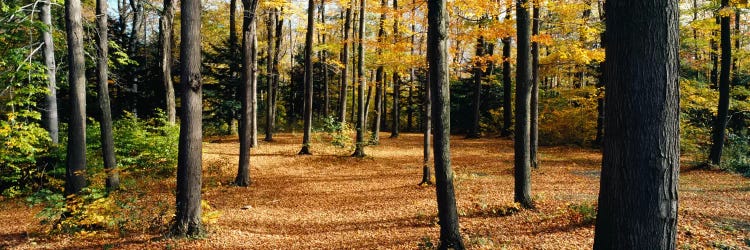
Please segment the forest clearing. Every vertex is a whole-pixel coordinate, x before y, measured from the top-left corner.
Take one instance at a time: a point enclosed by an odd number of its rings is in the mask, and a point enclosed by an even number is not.
[[[439,242],[434,186],[417,186],[421,178],[421,135],[408,133],[395,140],[382,135],[381,145],[370,149],[366,158],[348,157],[349,151],[318,141],[313,145],[320,153],[310,156],[297,156],[299,134],[278,134],[274,143],[263,142],[253,151],[252,187],[244,188],[228,185],[235,176],[238,144],[235,137],[213,137],[204,144],[204,198],[218,214],[205,239],[165,240],[159,234],[146,230],[161,211],[173,207],[174,179],[138,180],[136,185],[117,195],[118,200],[137,196],[133,209],[140,213],[121,236],[116,232],[101,232],[91,236],[71,235],[46,236],[34,215],[39,209],[31,209],[20,200],[0,201],[0,248],[13,249],[45,248],[50,249],[166,249],[311,249],[334,248],[369,249],[420,249]],[[541,167],[533,171],[532,178],[537,210],[513,210],[512,141],[500,138],[468,139],[454,135],[452,142],[457,204],[465,242],[470,249],[589,249],[593,243],[593,205],[597,198],[601,157],[597,150],[566,146],[540,147]],[[750,180],[740,175],[717,171],[683,169],[681,173],[678,248],[742,248],[750,237]]]

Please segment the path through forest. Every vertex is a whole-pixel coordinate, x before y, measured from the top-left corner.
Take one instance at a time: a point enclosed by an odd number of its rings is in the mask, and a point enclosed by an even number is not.
[[[204,198],[219,215],[209,227],[211,232],[204,240],[159,240],[159,234],[146,229],[141,233],[104,233],[91,236],[54,236],[50,239],[38,233],[42,228],[33,216],[40,208],[30,209],[20,201],[0,201],[0,248],[104,248],[108,247],[137,249],[173,247],[180,248],[273,249],[362,248],[413,249],[438,243],[438,230],[434,187],[417,187],[421,177],[421,134],[402,134],[399,139],[389,139],[387,133],[381,136],[381,145],[366,148],[368,157],[361,159],[349,157],[350,151],[327,145],[314,136],[313,156],[297,156],[301,134],[277,134],[273,143],[261,142],[258,148],[252,150],[251,165],[252,186],[246,189],[227,185],[235,177],[239,145],[235,137],[210,138],[204,145]],[[541,168],[532,172],[532,190],[538,209],[498,216],[513,211],[512,141],[505,139],[467,139],[457,136],[452,138],[452,151],[461,228],[469,248],[538,248],[559,249],[590,248],[593,243],[593,224],[588,221],[593,212],[587,210],[596,202],[599,182],[600,155],[597,151],[572,147],[541,147]],[[750,238],[750,180],[741,176],[713,171],[690,171],[683,168],[680,185],[679,244],[699,247],[720,246],[745,246]],[[174,177],[156,181],[138,180],[133,195],[146,217],[160,219],[168,209],[173,209]]]

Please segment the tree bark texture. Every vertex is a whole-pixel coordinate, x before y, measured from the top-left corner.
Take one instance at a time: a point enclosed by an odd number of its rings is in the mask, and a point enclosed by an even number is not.
[[[66,160],[67,165],[66,170],[66,185],[65,190],[66,194],[78,194],[86,185],[86,93],[85,63],[83,51],[83,35],[81,7],[81,0],[66,0],[65,3],[67,36],[68,48],[68,62],[69,68],[68,77],[70,101],[70,115],[68,127],[68,142]]]
[[[108,83],[108,15],[107,11],[108,5],[106,0],[96,0],[96,12],[97,34],[96,38],[98,55],[97,60],[98,101],[101,112],[100,130],[101,136],[102,153],[105,172],[107,173],[106,186],[106,190],[115,190],[119,189],[119,175],[116,162],[114,145],[113,132]]]
[[[530,140],[530,107],[532,82],[531,78],[532,74],[530,46],[530,16],[527,8],[528,4],[528,0],[517,0],[516,9],[517,23],[517,60],[516,83],[516,98],[515,102],[516,106],[515,121],[514,146],[514,201],[519,203],[526,208],[531,208],[534,206],[531,198]]]
[[[45,97],[46,109],[46,127],[49,133],[53,145],[57,145],[59,142],[59,120],[57,104],[57,93],[56,70],[56,66],[52,33],[53,26],[52,23],[51,5],[50,0],[41,1],[41,20],[48,28],[42,32],[43,47],[44,61],[48,83],[47,87],[49,91]]]
[[[307,28],[304,52],[305,64],[304,87],[304,109],[303,113],[304,119],[304,132],[302,146],[299,154],[306,155],[311,154],[310,148],[311,140],[313,93],[313,65],[312,61],[314,28],[315,16],[315,7],[314,0],[308,0],[308,7]]]
[[[250,172],[250,150],[253,146],[253,131],[252,133],[255,113],[254,106],[255,97],[253,93],[257,84],[257,66],[256,11],[259,0],[243,0],[243,8],[242,49],[243,70],[242,73],[242,90],[240,94],[241,98],[241,115],[239,136],[240,142],[240,146],[238,170],[235,180],[235,184],[239,186],[249,186],[251,183]]]
[[[355,151],[352,156],[359,157],[363,157],[366,155],[364,149],[366,145],[364,140],[366,128],[365,113],[365,98],[366,78],[364,68],[364,41],[366,0],[361,0],[360,4],[358,36],[358,82],[360,83],[358,87],[358,115]]]
[[[719,165],[721,161],[721,157],[725,139],[728,116],[730,97],[730,84],[731,54],[731,43],[730,16],[722,16],[720,19],[720,30],[721,62],[719,77],[719,99],[717,116],[715,118],[712,136],[712,144],[709,157],[712,164]],[[722,0],[721,3],[722,8],[728,7],[729,3],[728,0]]]

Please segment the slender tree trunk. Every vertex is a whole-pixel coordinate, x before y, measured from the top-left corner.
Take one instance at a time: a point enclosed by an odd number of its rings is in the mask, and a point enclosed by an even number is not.
[[[241,110],[240,130],[239,133],[240,146],[238,170],[234,183],[238,186],[248,186],[252,183],[249,171],[250,167],[250,150],[253,146],[254,137],[252,133],[255,114],[254,106],[255,98],[254,94],[257,83],[257,42],[256,35],[257,31],[256,24],[257,19],[256,12],[258,0],[242,0],[243,4],[244,14],[242,32],[242,59],[243,69],[242,73]]]
[[[538,42],[534,41],[531,48],[532,58],[532,84],[530,105],[530,163],[532,168],[538,168],[538,159],[537,155],[538,147],[538,117],[539,109],[538,105],[539,95],[539,46]],[[540,8],[538,0],[532,0],[532,36],[535,36],[539,34],[539,20],[540,16],[539,9]]]
[[[514,201],[519,203],[526,208],[533,208],[534,205],[531,199],[530,166],[530,107],[532,83],[531,75],[532,75],[530,44],[530,20],[529,13],[527,8],[528,0],[517,0],[516,8],[517,24],[517,62],[516,85],[516,118],[514,138],[514,163],[515,167],[514,182]]]
[[[276,53],[275,51],[277,48],[274,41],[274,32],[276,28],[277,17],[278,13],[272,8],[269,12],[268,20],[266,24],[267,38],[267,44],[268,48],[266,64],[267,69],[266,80],[267,83],[266,106],[265,136],[264,141],[273,141],[272,131],[273,119],[274,99],[273,95],[274,89],[273,85],[274,83],[274,58]]]
[[[414,95],[413,90],[414,76],[413,67],[410,71],[410,83],[408,87],[407,111],[407,132],[412,132],[413,130],[413,121],[414,117],[413,98]]]
[[[53,145],[57,145],[59,142],[59,121],[57,103],[56,66],[52,33],[53,25],[52,26],[50,0],[41,1],[41,20],[48,28],[42,32],[43,48],[46,73],[48,81],[48,85],[47,87],[49,91],[45,97],[46,107],[46,126],[50,136]]]
[[[315,14],[315,7],[314,0],[308,0],[308,8],[307,27],[305,45],[305,67],[304,86],[305,90],[304,97],[304,132],[302,146],[299,154],[303,155],[307,155],[311,154],[310,148],[311,140],[313,93],[313,71],[312,54]]]
[[[419,185],[432,185],[432,178],[431,178],[429,162],[430,158],[430,147],[431,125],[431,99],[430,82],[428,78],[428,81],[424,83],[424,94],[423,98],[424,114],[423,121],[424,119],[423,142],[423,171],[422,180]]]
[[[390,138],[399,138],[400,116],[400,108],[399,104],[400,94],[400,82],[401,80],[399,75],[396,71],[393,74],[393,105],[391,109],[392,119],[391,134]]]
[[[379,144],[379,136],[381,128],[380,124],[382,119],[383,105],[382,101],[385,87],[383,81],[385,76],[384,67],[381,65],[376,68],[376,77],[375,82],[376,86],[375,105],[375,117],[373,120],[373,134],[371,139],[371,143],[375,145]],[[377,38],[378,43],[382,43],[385,37],[385,21],[387,17],[385,12],[382,12],[380,16],[378,33]],[[381,0],[381,8],[385,9],[387,6],[387,0]],[[382,56],[382,49],[377,47],[377,52],[378,56]]]
[[[605,71],[607,84],[605,129],[607,133],[604,140],[600,190],[594,244],[594,249],[676,249],[676,229],[678,212],[679,140],[679,2],[675,0],[659,1],[641,0],[609,1],[605,6],[606,17],[606,55],[607,61]]]
[[[68,74],[68,82],[70,86],[70,118],[68,126],[68,140],[66,160],[67,164],[66,169],[66,194],[78,194],[86,185],[86,92],[85,63],[83,51],[83,34],[81,8],[81,4],[80,0],[65,0],[66,21],[69,71]]]
[[[108,5],[106,0],[97,0],[96,3],[97,41],[97,49],[98,55],[97,59],[98,91],[98,100],[101,111],[101,116],[100,127],[102,151],[105,172],[107,173],[106,186],[107,190],[115,190],[119,189],[119,175],[116,163],[113,137],[112,124],[108,84],[108,15],[107,13]]]
[[[366,0],[361,0],[360,4],[358,36],[358,80],[360,84],[358,88],[358,114],[355,153],[351,156],[358,157],[363,157],[366,155],[364,151],[365,146],[364,135],[366,127],[365,122],[365,98],[366,78],[364,70],[364,39]]]
[[[712,62],[712,68],[710,72],[710,84],[711,88],[717,88],[719,83],[719,67],[718,69],[719,62],[718,49],[719,51],[718,45],[715,40],[716,33],[712,31],[710,42],[709,40],[710,46],[710,58]],[[720,18],[717,13],[716,19],[716,23],[720,25]]]
[[[275,50],[273,62],[273,79],[272,100],[273,100],[270,118],[271,135],[273,134],[275,128],[277,112],[278,94],[279,85],[280,79],[280,72],[279,68],[280,60],[280,54],[282,42],[283,30],[283,23],[284,21],[281,15],[283,12],[283,8],[277,8],[275,16],[276,20],[275,33],[276,33],[274,42],[276,50]],[[271,141],[273,138],[271,137]]]
[[[349,59],[350,35],[352,15],[351,10],[351,3],[346,10],[343,34],[344,38],[344,43],[342,51],[342,60],[341,60],[344,65],[343,69],[341,71],[341,79],[339,95],[339,122],[343,124],[346,122],[347,91],[348,85]]]
[[[450,96],[447,40],[448,42],[448,14],[445,0],[429,0],[428,5],[428,28],[427,55],[429,70],[429,82],[434,94],[432,98],[433,110],[433,122],[435,126],[434,143],[433,149],[435,157],[434,161],[436,181],[436,191],[440,229],[440,242],[439,249],[457,249],[461,250],[465,248],[460,235],[458,216],[453,184],[453,173],[451,167],[450,142]]]
[[[709,158],[710,158],[712,164],[719,165],[721,161],[721,157],[724,143],[728,117],[728,113],[730,98],[730,71],[732,59],[731,58],[731,41],[730,18],[729,16],[722,16],[720,21],[721,51],[721,64],[719,82],[719,95],[718,112],[715,118],[715,124],[713,129],[712,144]],[[721,3],[722,8],[729,7],[729,0],[722,0]]]
[[[237,0],[230,0],[229,15],[230,13],[229,26],[229,48],[233,56],[240,53],[238,43],[236,18]],[[238,134],[238,122],[236,118],[236,111],[233,109],[228,109],[229,114],[227,118],[227,129],[226,133],[230,135]],[[237,94],[242,91],[241,86],[236,84],[232,81],[226,81],[227,88],[236,90],[231,92],[229,98],[233,99],[233,100],[237,98]],[[239,65],[236,60],[231,60],[229,65],[231,78],[233,80],[239,78]]]
[[[327,56],[327,52],[325,49],[320,52],[321,54],[322,71],[323,75],[324,95],[324,99],[323,114],[325,118],[329,117],[330,99],[328,76]],[[325,0],[321,0],[321,10],[320,17],[322,26],[325,27]],[[326,33],[321,31],[322,40],[322,44],[326,44]]]
[[[170,234],[174,237],[194,237],[202,235],[204,231],[201,219],[201,193],[202,171],[202,78],[200,70],[201,62],[200,46],[201,42],[200,29],[201,21],[201,0],[181,0],[181,75],[182,97],[179,144],[176,192],[176,213]]]
[[[473,82],[474,86],[473,90],[472,111],[472,119],[470,127],[468,132],[466,136],[468,138],[479,138],[480,136],[479,126],[480,116],[481,85],[482,71],[482,65],[478,62],[476,62],[473,68]],[[476,51],[475,56],[478,58],[484,56],[485,41],[483,36],[479,36],[477,40],[476,47]]]
[[[166,106],[167,118],[170,125],[174,125],[176,121],[176,113],[175,94],[172,79],[172,74],[171,70],[172,66],[172,47],[173,43],[172,28],[174,13],[174,9],[172,0],[164,0],[162,15],[160,19],[160,32],[162,44],[161,52],[163,85],[165,89]]]
[[[130,57],[134,58],[138,57],[138,40],[141,35],[140,33],[140,29],[143,25],[142,16],[143,9],[140,0],[129,0],[131,8],[133,12],[133,16],[131,28],[130,47]],[[132,114],[136,117],[138,117],[138,105],[139,93],[138,89],[139,83],[139,77],[136,73],[131,79],[132,83],[131,88],[132,95],[131,100],[133,104],[132,109]],[[135,67],[137,68],[141,68],[145,62],[140,62],[141,63]]]
[[[507,37],[502,39],[503,47],[503,51],[502,55],[503,61],[503,71],[502,75],[503,81],[503,127],[501,131],[501,136],[506,137],[511,135],[510,129],[512,124],[512,96],[511,67],[510,63],[511,47],[511,37]]]

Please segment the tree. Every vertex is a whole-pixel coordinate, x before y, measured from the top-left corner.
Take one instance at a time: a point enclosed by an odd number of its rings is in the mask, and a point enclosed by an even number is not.
[[[164,0],[162,14],[159,22],[160,26],[161,54],[162,80],[165,90],[167,120],[172,126],[176,121],[176,109],[174,88],[172,82],[172,63],[173,29],[174,9],[172,0]]]
[[[529,0],[518,0],[516,5],[517,27],[517,61],[516,84],[516,107],[515,122],[514,145],[514,201],[519,203],[526,208],[532,208],[530,174],[531,174],[530,165],[530,108],[532,81],[531,76],[532,74],[530,46],[530,18],[527,7]]]
[[[380,135],[382,114],[384,110],[383,105],[383,97],[385,90],[384,80],[385,74],[384,67],[383,65],[379,65],[376,70],[375,76],[376,78],[375,82],[376,86],[375,105],[375,116],[373,120],[373,132],[372,136],[371,143],[375,145],[379,144],[379,135]],[[377,42],[382,43],[385,37],[385,21],[387,17],[386,12],[382,12],[380,16],[378,33],[377,36]],[[387,5],[387,0],[381,0],[381,8],[385,9]],[[382,57],[383,50],[382,48],[377,48],[378,57]]]
[[[273,141],[273,132],[274,102],[274,67],[276,67],[274,60],[277,53],[277,49],[274,38],[274,34],[278,17],[278,13],[275,8],[269,11],[269,15],[266,23],[267,31],[267,39],[268,51],[266,60],[267,74],[266,80],[267,84],[266,113],[265,136],[264,141]]]
[[[201,4],[200,0],[181,0],[181,83],[182,87],[180,131],[179,139],[176,194],[176,211],[174,221],[169,234],[174,237],[194,237],[203,234],[204,229],[201,220],[201,193],[202,171],[202,79],[200,69],[201,59],[200,48]]]
[[[503,98],[503,127],[501,130],[501,136],[506,137],[511,135],[510,131],[512,120],[512,103],[511,105],[512,98],[511,94],[512,90],[510,57],[511,55],[511,39],[513,39],[509,36],[503,38],[502,41],[503,46],[502,57],[503,61],[502,66]],[[510,11],[511,7],[509,2],[507,9],[505,19],[508,20],[510,19]]]
[[[256,99],[254,94],[257,83],[257,49],[256,26],[256,11],[259,0],[242,0],[244,13],[242,32],[242,60],[243,68],[242,72],[241,111],[241,116],[239,136],[240,144],[238,171],[235,181],[236,186],[248,186],[252,183],[249,172],[250,164],[250,150],[253,146],[253,141],[257,140],[253,135],[254,124],[256,120],[254,105]]]
[[[606,19],[606,63],[604,71],[606,78],[606,114],[601,179],[594,245],[594,249],[675,249],[678,202],[677,192],[679,169],[679,76],[680,66],[678,57],[679,39],[678,0],[657,1],[641,0],[610,1],[605,5]]]
[[[308,0],[308,7],[307,28],[305,42],[304,55],[305,61],[304,90],[304,127],[303,144],[302,148],[298,154],[305,155],[311,154],[310,148],[311,140],[312,115],[313,95],[313,65],[312,61],[314,28],[315,12],[315,7],[314,0]]]
[[[358,42],[358,80],[360,84],[358,88],[358,114],[355,153],[351,156],[358,157],[365,157],[364,147],[365,148],[364,134],[366,128],[365,123],[365,98],[366,78],[364,68],[364,40],[366,0],[361,0],[359,15]]]
[[[390,138],[399,138],[400,116],[400,108],[399,103],[401,88],[401,79],[400,75],[397,70],[394,70],[393,75],[393,98],[392,117],[393,115],[392,122],[391,133]],[[398,30],[399,24],[397,16],[394,16],[394,22],[393,31],[394,43],[398,42],[400,38],[400,35]],[[397,0],[393,0],[393,5],[394,11],[398,12],[398,4]]]
[[[342,51],[342,55],[341,60],[344,66],[341,70],[341,85],[339,95],[339,112],[338,117],[340,123],[344,124],[346,121],[347,92],[348,84],[349,58],[350,36],[349,36],[351,28],[352,14],[351,3],[347,6],[346,10],[343,34],[344,43]]]
[[[40,2],[42,3],[40,17],[41,20],[48,29],[42,30],[42,36],[44,60],[48,83],[47,87],[49,91],[45,97],[46,109],[46,115],[47,119],[46,126],[49,132],[51,141],[53,145],[57,145],[59,141],[59,132],[57,100],[57,95],[56,68],[52,30],[54,27],[51,20],[51,5],[50,0]]]
[[[429,185],[433,184],[431,178],[429,163],[430,157],[430,146],[431,124],[431,93],[429,84],[429,80],[425,84],[424,89],[425,89],[423,98],[424,112],[423,150],[423,171],[422,179],[419,185]]]
[[[539,95],[539,45],[538,41],[533,41],[531,49],[532,57],[531,68],[532,66],[532,83],[530,105],[530,161],[531,167],[538,168],[538,160],[537,156],[538,144],[538,121],[539,107],[538,103]],[[540,16],[539,9],[539,0],[532,0],[532,36],[536,36],[539,35],[539,20]]]
[[[451,167],[450,142],[450,95],[447,38],[448,14],[445,0],[428,0],[428,20],[427,57],[429,69],[429,77],[430,87],[435,92],[432,96],[433,112],[432,117],[435,128],[433,151],[435,155],[434,159],[436,183],[436,190],[440,228],[440,249],[465,249],[460,234],[457,210],[453,184],[453,173]]]
[[[721,64],[719,76],[719,95],[718,112],[715,118],[712,136],[712,144],[709,157],[712,164],[719,165],[721,161],[721,157],[725,138],[730,100],[730,72],[732,60],[731,57],[731,45],[730,15],[721,15],[720,20],[720,30]],[[729,0],[721,0],[721,9],[728,8]]]
[[[109,191],[119,189],[119,176],[116,163],[113,137],[111,111],[110,104],[108,83],[108,28],[107,24],[108,18],[107,9],[108,5],[106,0],[96,0],[97,29],[97,50],[98,54],[97,61],[98,85],[98,100],[101,111],[101,117],[100,126],[102,149],[102,155],[104,159],[104,167],[107,174],[106,187]]]
[[[476,62],[472,70],[473,72],[473,85],[472,112],[472,116],[471,125],[469,130],[466,136],[468,138],[480,138],[480,127],[479,129],[480,116],[481,85],[483,74],[482,66],[480,62]],[[475,56],[480,59],[485,53],[485,40],[483,36],[479,36],[477,39]]]
[[[67,165],[66,170],[66,185],[65,190],[67,194],[78,194],[86,185],[86,177],[85,175],[86,167],[86,95],[85,62],[83,52],[83,34],[81,10],[81,4],[80,0],[66,0],[65,3],[68,50],[68,63],[69,67],[68,80],[70,87],[70,116],[68,128],[68,142],[66,160]]]

